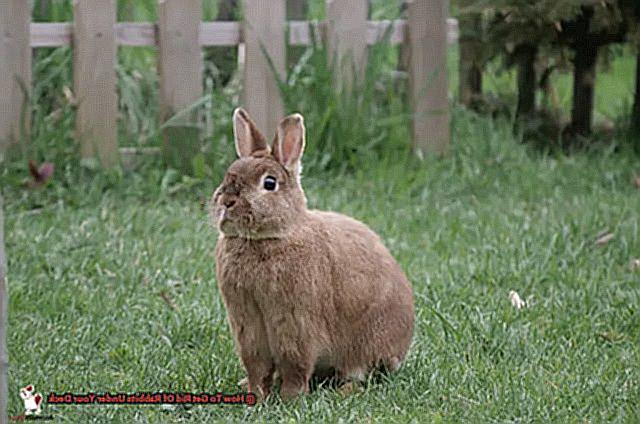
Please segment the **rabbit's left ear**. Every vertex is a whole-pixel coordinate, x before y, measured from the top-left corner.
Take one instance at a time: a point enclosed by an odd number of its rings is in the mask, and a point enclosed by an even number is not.
[[[288,170],[299,170],[299,165],[305,146],[305,129],[303,116],[299,114],[294,114],[284,118],[278,126],[276,135],[272,149],[272,153],[276,159]]]
[[[240,158],[259,155],[268,154],[269,148],[263,135],[257,128],[247,112],[241,108],[236,108],[233,114],[233,126],[236,151]]]

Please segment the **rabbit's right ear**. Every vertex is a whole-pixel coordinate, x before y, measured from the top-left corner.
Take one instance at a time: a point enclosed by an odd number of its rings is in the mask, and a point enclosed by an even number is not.
[[[300,169],[300,162],[305,146],[305,131],[304,120],[301,114],[297,113],[286,117],[279,124],[273,146],[273,154],[277,161],[281,163],[286,168],[290,170],[294,170],[299,173]]]
[[[266,140],[249,116],[246,110],[242,108],[236,108],[233,114],[233,128],[237,155],[242,158],[252,156],[268,154],[269,150]]]

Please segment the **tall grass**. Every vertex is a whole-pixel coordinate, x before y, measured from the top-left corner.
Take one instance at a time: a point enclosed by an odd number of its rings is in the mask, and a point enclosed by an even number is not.
[[[306,153],[307,167],[311,169],[356,169],[360,164],[386,160],[398,160],[407,156],[410,146],[410,111],[407,105],[405,83],[395,78],[397,50],[384,41],[370,48],[366,68],[360,73],[352,67],[355,76],[352,86],[337,83],[337,73],[329,62],[338,64],[336,60],[330,61],[326,47],[319,43],[309,48],[281,84],[287,111],[299,111],[306,116],[308,147]],[[350,56],[343,59],[350,65]]]
[[[70,48],[57,48],[53,49],[40,49],[35,51],[35,57],[33,69],[33,82],[30,101],[32,142],[27,145],[30,158],[63,161],[68,157],[77,153],[73,140],[73,128],[75,116],[75,101],[72,90],[72,76],[71,72],[72,52]]]

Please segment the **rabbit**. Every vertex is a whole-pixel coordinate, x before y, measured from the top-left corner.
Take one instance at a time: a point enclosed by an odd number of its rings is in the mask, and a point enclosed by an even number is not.
[[[248,390],[263,398],[270,395],[276,374],[281,379],[280,394],[284,400],[309,392],[309,381],[312,375],[334,376],[346,382],[362,381],[371,370],[383,368],[394,372],[406,356],[413,335],[414,311],[412,287],[399,266],[376,234],[363,223],[342,214],[307,209],[307,201],[300,182],[301,160],[305,145],[305,127],[301,114],[288,115],[279,124],[271,148],[244,109],[238,108],[232,114],[237,160],[231,164],[209,203],[210,218],[219,235],[215,251],[217,283],[226,309],[236,348],[247,374]]]

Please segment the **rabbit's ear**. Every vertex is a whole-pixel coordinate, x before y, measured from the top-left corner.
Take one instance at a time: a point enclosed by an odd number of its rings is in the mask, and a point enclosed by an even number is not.
[[[284,167],[290,170],[299,169],[299,163],[303,153],[305,145],[305,129],[303,116],[299,114],[294,114],[286,117],[282,120],[278,126],[275,140],[273,146],[273,155]]]
[[[236,151],[240,158],[255,155],[259,152],[262,154],[269,154],[269,148],[264,137],[249,116],[246,110],[242,108],[236,108],[233,114],[233,126]]]

